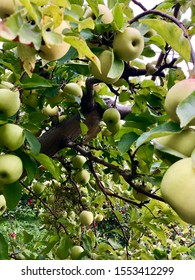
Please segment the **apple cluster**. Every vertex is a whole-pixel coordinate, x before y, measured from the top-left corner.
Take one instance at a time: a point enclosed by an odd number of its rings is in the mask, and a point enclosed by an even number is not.
[[[133,60],[140,56],[144,48],[144,38],[138,29],[130,26],[126,26],[122,31],[117,31],[114,35],[113,41],[112,43],[112,47],[108,47],[103,50],[98,56],[100,63],[100,69],[92,62],[89,63],[89,67],[90,71],[93,75],[97,79],[108,84],[112,84],[119,80],[123,72],[124,68],[124,61],[128,62]],[[99,3],[98,8],[99,13],[97,17],[101,19],[102,24],[112,24],[114,17],[113,19],[112,11],[107,7]],[[112,71],[112,67],[115,61],[116,58],[123,67],[121,67],[114,73]],[[94,17],[94,15],[90,8],[88,9],[85,16],[90,17],[88,16]]]
[[[23,165],[21,159],[13,153],[15,151],[20,148],[23,144],[25,139],[24,134],[23,128],[18,125],[13,123],[9,123],[9,119],[13,117],[18,111],[20,107],[20,98],[19,91],[15,89],[13,85],[9,83],[0,84],[0,147],[1,151],[0,156],[0,188],[2,192],[3,186],[11,184],[17,181],[21,176],[23,172]],[[5,201],[1,195],[1,202],[0,204],[2,209]],[[2,214],[1,210],[0,213]]]
[[[162,179],[160,188],[162,196],[167,203],[171,206],[180,217],[180,218],[186,222],[194,225],[195,223],[195,165],[193,157],[193,152],[195,148],[195,133],[193,126],[195,123],[195,117],[192,117],[190,122],[181,132],[161,137],[156,139],[157,147],[166,151],[175,151],[174,155],[176,155],[181,158],[171,165],[165,173]],[[168,115],[173,122],[180,123],[180,120],[177,114],[177,108],[179,104],[183,101],[191,94],[195,91],[195,79],[189,78],[178,82],[170,89],[166,96],[165,101],[165,109]]]

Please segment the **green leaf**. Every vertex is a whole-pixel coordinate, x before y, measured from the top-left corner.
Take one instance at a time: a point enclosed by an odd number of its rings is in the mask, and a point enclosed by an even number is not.
[[[21,198],[22,192],[22,188],[18,181],[8,185],[5,185],[3,189],[3,193],[5,197],[6,201],[6,204],[9,210],[13,210],[18,204]]]
[[[41,153],[37,154],[30,153],[31,156],[33,157],[42,165],[48,170],[57,181],[59,181],[60,175],[60,168],[58,167],[56,162],[48,156],[44,154]]]
[[[24,134],[27,141],[30,147],[30,148],[34,154],[38,154],[40,152],[41,146],[41,145],[37,138],[29,131],[25,129],[24,130]]]
[[[123,11],[122,6],[120,3],[117,3],[114,8],[113,10],[114,22],[115,28],[119,30],[123,27],[124,21]]]
[[[28,77],[28,76],[23,79],[22,82],[22,87],[25,89],[32,89],[41,88],[52,87],[53,85],[46,79],[36,74],[32,74],[32,77]]]
[[[0,232],[0,260],[5,260],[9,259],[8,254],[8,246],[7,242],[2,234]]]
[[[29,234],[28,232],[24,230],[23,233],[23,240],[24,244],[28,244],[33,238],[33,235]]]
[[[118,143],[118,148],[119,150],[122,154],[128,151],[133,143],[137,140],[138,136],[135,132],[131,132],[123,135]]]
[[[79,58],[83,58],[85,56],[91,60],[97,67],[100,71],[100,62],[97,56],[92,52],[83,38],[79,36],[65,36],[64,41],[68,43],[78,51],[79,57]]]
[[[63,236],[60,240],[60,242],[57,248],[55,253],[59,259],[67,259],[68,255],[69,257],[71,246],[72,248],[72,241],[69,237],[65,235],[66,236]]]
[[[176,113],[178,116],[180,120],[180,126],[183,127],[184,127],[190,123],[191,120],[195,118],[195,91],[191,94],[181,102],[180,102],[178,106],[177,105]]]
[[[165,20],[155,19],[141,19],[140,22],[147,25],[157,31],[157,32],[174,50],[178,52],[185,61],[189,62],[190,58],[190,54],[191,50],[189,41],[188,40],[184,35],[182,29],[178,27],[175,23],[169,22],[163,21]]]
[[[172,122],[167,122],[169,123],[164,123],[151,129],[150,131],[144,133],[140,136],[136,142],[136,148],[140,147],[143,144],[155,138],[171,134],[175,132],[177,132],[181,130],[180,125]]]
[[[108,73],[107,77],[113,79],[111,78],[115,79],[115,78],[120,76],[121,75],[122,75],[124,68],[124,64],[122,60],[120,60],[114,56],[114,58],[110,69]]]

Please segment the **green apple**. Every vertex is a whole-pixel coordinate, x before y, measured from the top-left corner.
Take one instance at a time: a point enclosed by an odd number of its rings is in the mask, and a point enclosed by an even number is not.
[[[6,210],[6,201],[4,195],[0,195],[0,217]]]
[[[76,96],[81,98],[83,96],[83,92],[81,86],[79,84],[72,82],[67,84],[66,84],[64,88],[63,89],[64,94],[66,94],[66,93],[71,95]]]
[[[0,156],[0,184],[10,184],[16,182],[21,176],[23,172],[23,165],[21,160],[18,156],[11,154],[3,154],[1,155]]]
[[[121,117],[119,111],[115,108],[108,108],[108,110],[107,108],[103,114],[103,120],[107,125],[111,125],[115,124],[119,122]]]
[[[10,117],[16,114],[20,107],[20,95],[18,90],[14,91],[13,91],[9,89],[5,89],[1,88],[0,91],[0,115],[3,115],[7,117]]]
[[[95,216],[95,220],[98,222],[101,222],[104,218],[104,216],[100,213]]]
[[[133,27],[128,27],[122,32],[117,33],[114,37],[113,44],[113,49],[116,55],[122,60],[126,61],[130,61],[136,59],[142,52],[144,48],[144,39],[139,30]]]
[[[94,218],[93,213],[91,211],[83,210],[80,214],[80,221],[82,225],[86,225],[87,226],[91,225],[92,221],[93,223]]]
[[[157,34],[155,30],[150,28],[151,29],[149,29],[145,32],[144,37],[149,38],[156,35]]]
[[[98,57],[100,62],[101,68],[101,72],[93,62],[89,62],[89,69],[93,76],[97,79],[108,84],[110,84],[114,83],[121,77],[123,70],[122,68],[120,73],[116,74],[118,75],[114,77],[109,77],[109,72],[112,66],[114,58],[113,52],[109,50],[104,50]]]
[[[181,219],[190,224],[195,225],[195,171],[195,167],[193,162],[191,158],[185,158],[178,161],[171,165],[165,173],[162,179],[160,189],[162,196],[167,203],[171,206],[180,217]]]
[[[113,19],[114,19],[113,16],[112,11],[106,6],[102,4],[98,4],[98,17],[101,17],[101,20],[102,24],[108,24],[112,23]],[[95,18],[95,16],[91,8],[89,6],[84,15],[84,17],[88,18],[89,17]]]
[[[40,49],[39,53],[40,57],[46,60],[51,61],[57,60],[63,57],[68,51],[71,45],[63,41],[62,43],[58,44],[46,44],[41,46]],[[63,30],[66,28],[70,29],[70,26],[68,22],[63,20],[59,27],[55,28],[53,31],[59,34],[62,34]],[[51,32],[52,31],[45,31],[48,32],[48,37]]]
[[[121,121],[120,121],[116,123],[107,123],[107,127],[109,131],[110,131],[112,135],[116,134],[120,129],[122,125]]]
[[[86,158],[84,156],[80,155],[76,155],[76,156],[72,158],[72,164],[73,168],[77,169],[81,169],[86,161]]]
[[[27,105],[33,108],[36,108],[38,106],[39,100],[39,96],[37,92],[36,91],[33,91],[29,92],[23,92],[22,97],[22,102]]]
[[[49,103],[53,104],[57,104],[61,102],[64,98],[64,94],[62,90],[60,90],[55,96],[49,97],[48,98]]]
[[[42,183],[38,182],[34,182],[32,185],[32,188],[33,192],[34,192],[38,195],[42,194],[46,187],[47,186]]]
[[[147,195],[140,192],[134,189],[133,190],[133,195],[136,200],[140,201],[144,201],[148,199],[148,196]],[[145,187],[144,190],[147,191],[149,190],[149,187]]]
[[[186,157],[190,157],[190,156],[192,152],[195,148],[195,130],[191,128],[188,128],[183,130],[179,133],[176,133],[169,135],[161,137],[154,139],[154,144],[155,148],[160,150],[162,151],[169,152],[169,150],[167,150],[167,148],[177,152]]]
[[[0,146],[3,146],[7,148],[11,151],[14,151],[21,147],[23,144],[25,139],[24,132],[23,128],[18,125],[9,123],[5,124],[0,126]]]
[[[76,245],[72,247],[71,252],[70,254],[72,259],[75,260],[76,260],[80,257],[81,253],[85,250],[80,246]]]
[[[84,185],[88,183],[90,179],[90,173],[85,169],[82,170],[77,173],[76,172],[75,178],[75,182],[79,184]]]
[[[44,114],[51,117],[56,116],[58,116],[58,107],[57,106],[51,107],[49,103],[47,106],[46,104],[45,108],[44,106],[42,110],[43,114]]]
[[[177,107],[179,104],[181,102],[186,98],[192,93],[195,91],[195,79],[191,78],[183,80],[182,80],[176,83],[168,92],[165,99],[165,105],[164,103],[165,109],[166,111],[171,120],[175,122],[179,122],[179,119],[176,112]],[[195,116],[190,123],[190,125],[195,125]]]
[[[15,12],[16,5],[17,6],[21,5],[21,4],[19,0],[7,0],[5,1],[0,1],[0,18],[4,19],[5,18],[9,16]]]

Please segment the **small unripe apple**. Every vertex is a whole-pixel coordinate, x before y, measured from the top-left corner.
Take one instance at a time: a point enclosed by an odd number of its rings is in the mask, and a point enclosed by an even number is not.
[[[86,225],[87,226],[91,225],[92,221],[93,223],[94,218],[93,213],[91,211],[83,210],[80,214],[80,221],[82,225]]]
[[[155,30],[153,29],[149,29],[149,31],[148,29],[144,35],[144,37],[149,38],[157,34]]]
[[[169,135],[165,136],[154,139],[154,144],[156,149],[158,149],[162,151],[164,150],[166,153],[166,149],[169,148],[172,150],[177,152],[184,156],[189,157],[194,149],[195,149],[195,130],[191,128],[190,128],[182,130],[180,133],[176,133]]]
[[[8,123],[1,126],[0,127],[0,146],[3,146],[9,149],[10,151],[14,151],[21,147],[23,144],[25,139],[24,135],[24,131],[23,128],[18,125],[9,123]]]
[[[50,104],[46,105],[42,110],[43,114],[47,115],[48,116],[55,117],[53,116],[58,116],[58,107],[57,106],[51,107]]]
[[[133,190],[133,195],[136,200],[140,201],[144,201],[148,199],[148,196],[147,195],[140,192],[134,189]],[[147,191],[149,190],[149,187],[145,187],[144,190]]]
[[[34,192],[39,195],[42,194],[46,187],[47,186],[42,183],[38,182],[34,182],[32,185],[32,188],[33,192]]]
[[[10,154],[2,154],[4,155],[0,155],[0,184],[11,184],[17,181],[21,176],[23,172],[23,165],[21,160],[18,156]]]
[[[0,195],[0,217],[6,210],[6,201],[4,195]]]
[[[75,182],[79,184],[84,185],[88,183],[90,178],[90,173],[85,169],[84,169],[80,171],[75,175]]]
[[[64,88],[63,89],[64,94],[66,94],[66,93],[71,95],[76,96],[81,98],[83,96],[83,92],[81,86],[76,83],[72,82],[67,84],[66,84]]]
[[[112,23],[112,22],[114,18],[111,10],[106,6],[102,4],[98,4],[98,17],[101,17],[101,23],[105,24],[109,24]],[[90,17],[94,18],[95,16],[91,8],[89,7],[86,11],[84,15],[85,18]]]
[[[101,222],[103,220],[104,216],[100,213],[95,216],[95,220],[98,222]]]
[[[72,158],[72,164],[75,169],[81,169],[86,161],[86,158],[84,156],[80,155],[76,155],[76,156]]]
[[[109,108],[104,112],[103,116],[103,120],[107,125],[111,125],[115,124],[119,122],[121,117],[119,111],[115,108]]]
[[[58,44],[42,45],[39,52],[40,57],[46,60],[50,61],[57,60],[63,57],[68,51],[70,47],[71,46],[67,43],[63,41],[62,43]],[[62,34],[62,31],[66,28],[70,29],[70,26],[68,22],[64,21],[62,21],[61,25],[53,30],[53,31],[57,33]],[[45,31],[49,34],[50,31]]]
[[[182,80],[178,82],[172,87],[171,87],[166,96],[165,101],[165,105],[164,103],[165,109],[166,111],[171,120],[175,122],[179,122],[179,119],[176,113],[177,106],[195,90],[195,79],[191,78],[183,80]],[[190,123],[190,125],[195,125],[195,119],[194,117]]]
[[[61,102],[64,98],[64,94],[62,90],[60,90],[55,96],[49,97],[48,98],[49,103],[53,104],[57,104]]]
[[[9,89],[5,89],[1,88],[0,91],[0,115],[3,115],[7,117],[10,117],[16,114],[20,107],[20,95],[18,90],[14,91],[13,91]]]
[[[122,125],[121,121],[120,121],[116,123],[107,123],[107,127],[108,129],[112,134],[113,135],[117,133],[120,129]]]
[[[175,162],[175,163],[171,165],[165,173],[161,182],[160,188],[162,196],[167,203],[171,206],[180,217],[181,219],[190,224],[195,225],[195,202],[194,204],[195,198],[195,170],[194,163],[191,158],[185,158]]]
[[[24,92],[22,96],[22,102],[27,105],[33,108],[36,108],[38,105],[39,101],[39,97],[37,92],[35,91],[31,91],[33,92],[27,93]]]
[[[128,27],[122,32],[117,33],[114,37],[113,44],[113,49],[117,56],[121,59],[125,61],[129,61],[133,60],[139,56],[142,52],[144,48],[144,41],[143,37],[138,29],[132,27]]]
[[[75,260],[77,260],[81,254],[84,250],[81,246],[80,246],[74,245],[76,246],[73,246],[71,250],[71,254],[70,254],[72,259]]]
[[[121,72],[115,77],[109,77],[109,71],[111,68],[113,61],[114,57],[112,51],[108,50],[104,50],[98,57],[100,61],[101,69],[101,73],[99,70],[96,65],[92,62],[89,63],[89,69],[94,77],[97,79],[106,83],[109,84],[115,83],[121,76],[123,71],[123,69],[121,69]]]

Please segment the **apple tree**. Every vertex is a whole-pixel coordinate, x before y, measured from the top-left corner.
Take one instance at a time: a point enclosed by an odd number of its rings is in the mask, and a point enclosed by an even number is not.
[[[195,94],[194,66],[195,58],[192,41],[195,30],[194,22],[195,10],[194,1],[177,0],[163,1],[149,10],[140,2],[133,0],[110,0],[106,3],[102,0],[8,0],[0,3],[0,38],[1,42],[0,59],[0,258],[1,259],[194,259],[195,189],[194,153],[195,143]],[[41,233],[41,238],[36,238],[24,228],[11,240],[3,229],[5,223],[18,208],[25,197],[34,201],[34,209]],[[142,11],[138,14],[133,13],[135,6]],[[190,18],[185,16],[187,11],[191,13]]]

